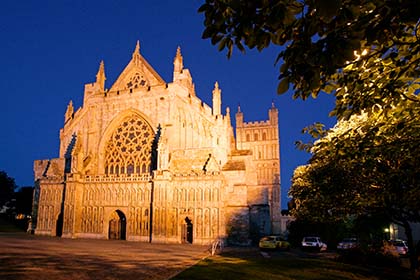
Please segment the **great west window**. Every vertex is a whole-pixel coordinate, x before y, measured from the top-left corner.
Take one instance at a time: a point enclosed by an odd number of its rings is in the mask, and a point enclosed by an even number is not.
[[[122,121],[122,122],[115,130],[108,141],[106,146],[105,157],[105,174],[136,174],[149,173],[151,166],[151,152],[154,135],[153,131],[146,121],[138,116],[133,114]]]

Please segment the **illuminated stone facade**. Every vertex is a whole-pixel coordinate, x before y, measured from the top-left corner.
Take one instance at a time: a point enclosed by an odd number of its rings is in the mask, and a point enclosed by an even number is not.
[[[184,68],[181,52],[178,47],[174,61],[173,82],[166,83],[140,54],[140,47],[138,42],[131,60],[110,89],[105,88],[105,69],[102,61],[94,82],[85,85],[83,106],[75,111],[71,100],[65,114],[64,126],[60,131],[60,150],[58,159],[34,161],[36,189],[35,193],[34,224],[35,234],[79,238],[121,239],[152,242],[208,244],[219,238],[235,244],[248,244],[263,235],[280,232],[280,175],[278,112],[273,104],[268,111],[269,119],[265,121],[246,123],[239,107],[236,116],[236,140],[232,128],[229,108],[222,114],[221,90],[217,82],[212,93],[213,103],[210,107],[197,97],[189,70]]]

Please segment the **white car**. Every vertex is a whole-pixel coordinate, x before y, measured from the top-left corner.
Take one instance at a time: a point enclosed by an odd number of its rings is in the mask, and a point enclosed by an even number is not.
[[[306,249],[308,250],[310,249],[320,251],[326,251],[327,249],[327,245],[323,242],[322,242],[320,237],[304,237],[302,241],[302,249]]]
[[[399,255],[405,256],[408,255],[408,246],[406,241],[397,239],[398,240],[392,240],[388,241],[395,247],[395,249]]]

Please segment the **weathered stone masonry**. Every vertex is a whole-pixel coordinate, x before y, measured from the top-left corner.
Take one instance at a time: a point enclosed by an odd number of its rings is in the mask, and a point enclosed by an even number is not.
[[[77,238],[121,239],[149,242],[208,244],[220,238],[235,244],[248,244],[263,235],[281,232],[280,223],[280,170],[278,113],[274,105],[268,110],[268,121],[244,122],[244,116],[239,107],[236,116],[236,139],[232,128],[229,107],[223,115],[221,89],[216,81],[212,94],[213,98],[211,108],[197,96],[189,69],[184,69],[182,53],[178,47],[174,61],[173,82],[166,83],[141,55],[138,42],[131,60],[110,89],[105,88],[106,76],[104,62],[100,63],[95,82],[85,85],[83,106],[76,110],[70,100],[65,113],[64,125],[60,132],[60,151],[57,159],[35,161],[34,165],[36,189],[33,226],[36,234]]]

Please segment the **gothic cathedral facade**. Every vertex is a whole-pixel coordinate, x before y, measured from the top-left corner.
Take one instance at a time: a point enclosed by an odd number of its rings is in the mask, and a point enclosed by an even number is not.
[[[166,83],[140,53],[140,47],[138,42],[131,60],[110,89],[105,88],[105,69],[102,61],[94,82],[85,85],[83,105],[75,111],[71,100],[67,107],[63,127],[60,131],[60,145],[59,158],[34,161],[35,185],[33,221],[34,234],[78,238],[119,239],[148,242],[208,244],[219,238],[233,244],[248,244],[264,235],[280,233],[280,165],[278,111],[272,104],[268,111],[268,121],[246,122],[239,107],[236,116],[236,134],[232,127],[229,107],[223,114],[221,90],[216,81],[212,95],[212,106],[207,105],[197,96],[190,72],[184,67],[181,52],[178,47],[174,61],[173,82]]]

